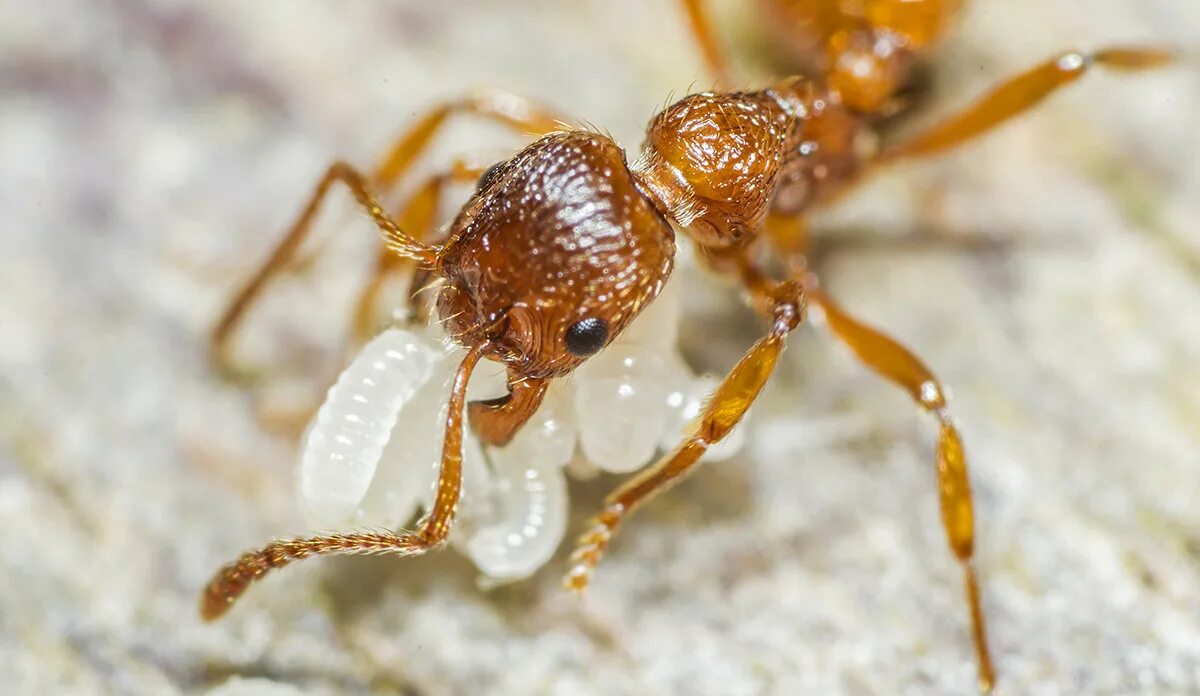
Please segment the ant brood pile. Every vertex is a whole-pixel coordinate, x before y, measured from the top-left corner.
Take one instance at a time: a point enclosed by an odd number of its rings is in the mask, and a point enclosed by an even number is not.
[[[658,450],[672,448],[701,407],[702,400],[716,385],[715,377],[694,376],[675,350],[679,300],[671,282],[658,299],[601,355],[549,387],[543,405],[506,447],[486,449],[469,433],[464,444],[462,499],[449,543],[472,560],[483,574],[481,584],[525,579],[546,563],[557,549],[566,530],[568,504],[565,474],[587,477],[599,471],[624,474],[648,464]],[[410,522],[418,508],[429,508],[438,476],[438,425],[446,416],[448,384],[464,350],[442,336],[435,325],[425,330],[387,329],[369,342],[340,376],[307,432],[300,461],[298,487],[306,518],[313,529],[394,528]],[[471,399],[499,398],[507,391],[502,372],[487,373],[482,367],[467,389]],[[740,428],[707,453],[706,461],[722,460],[736,453],[743,441]]]

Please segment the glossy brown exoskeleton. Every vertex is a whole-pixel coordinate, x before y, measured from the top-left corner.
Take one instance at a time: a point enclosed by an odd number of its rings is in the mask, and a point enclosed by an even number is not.
[[[480,358],[505,364],[511,392],[505,398],[469,404],[471,426],[484,443],[503,446],[538,407],[549,381],[564,376],[612,341],[660,290],[673,268],[677,227],[693,232],[700,247],[731,259],[758,305],[773,321],[770,333],[756,344],[721,383],[697,423],[695,432],[675,451],[615,494],[579,554],[569,582],[580,589],[620,519],[640,502],[678,478],[739,421],[768,378],[787,334],[803,319],[806,296],[798,278],[771,282],[740,255],[768,210],[783,172],[791,170],[805,121],[799,117],[805,95],[791,89],[674,106],[654,121],[648,146],[634,163],[607,135],[565,128],[549,133],[505,162],[487,170],[440,244],[426,244],[406,232],[386,212],[364,177],[346,163],[335,163],[273,257],[234,302],[214,334],[214,349],[223,356],[228,335],[266,280],[295,251],[324,195],[335,181],[345,183],[383,232],[389,254],[409,259],[440,280],[436,306],[445,330],[468,350],[454,381],[444,436],[441,472],[433,507],[416,532],[349,533],[275,542],[224,568],[208,585],[201,610],[206,619],[220,616],[251,582],[271,569],[311,555],[334,553],[421,553],[444,541],[453,519],[461,487],[462,425],[467,381]],[[732,138],[725,116],[736,113],[763,128]]]
[[[713,268],[740,281],[753,307],[769,320],[769,329],[720,382],[687,437],[672,451],[617,489],[578,544],[566,583],[581,591],[625,516],[692,470],[707,449],[736,426],[770,377],[789,333],[803,321],[809,303],[819,309],[825,327],[867,365],[903,389],[936,420],[939,432],[936,460],[942,517],[951,548],[963,568],[981,680],[986,689],[994,680],[973,565],[973,511],[963,447],[938,380],[908,349],[848,314],[821,292],[806,265],[802,213],[837,195],[882,161],[931,152],[965,141],[1023,110],[1094,64],[1130,68],[1159,64],[1166,56],[1155,50],[1114,49],[1086,55],[1071,52],[1012,80],[957,117],[883,153],[869,148],[872,125],[886,99],[905,80],[889,77],[884,85],[847,83],[872,71],[830,72],[827,80],[791,77],[759,91],[695,94],[680,100],[652,119],[642,151],[632,160],[606,135],[570,128],[542,109],[512,95],[489,92],[437,107],[414,125],[369,177],[340,161],[331,166],[299,218],[266,263],[231,304],[213,334],[214,352],[224,360],[230,335],[267,280],[294,256],[324,196],[336,181],[346,185],[385,235],[376,273],[360,299],[356,325],[364,333],[383,278],[411,263],[420,275],[437,279],[436,309],[448,333],[468,350],[455,376],[444,433],[441,469],[433,507],[414,531],[352,532],[272,542],[220,570],[203,593],[202,614],[207,620],[221,616],[252,582],[271,570],[316,554],[422,554],[446,541],[461,493],[463,414],[484,443],[502,447],[538,409],[550,381],[565,376],[613,340],[658,293],[673,268],[677,229],[686,234]],[[460,162],[419,186],[408,205],[394,219],[373,191],[388,189],[403,175],[450,114],[470,112],[542,136],[507,161],[483,170]],[[477,187],[440,242],[426,242],[445,183],[479,178]],[[507,367],[509,394],[502,399],[466,404],[466,383],[482,358]],[[699,4],[685,0],[698,28],[706,27]],[[759,264],[762,242],[775,252],[769,269]],[[877,1],[865,7],[908,6],[922,3]],[[846,46],[868,40],[854,35]]]

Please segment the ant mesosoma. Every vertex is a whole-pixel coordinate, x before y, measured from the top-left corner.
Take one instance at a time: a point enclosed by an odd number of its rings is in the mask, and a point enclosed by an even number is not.
[[[1089,53],[1067,52],[1005,82],[966,110],[895,146],[874,149],[874,124],[906,84],[912,59],[940,32],[943,1],[867,0],[864,16],[836,19],[833,2],[774,0],[783,6],[823,8],[821,32],[828,59],[819,79],[793,76],[759,91],[699,93],[682,98],[651,119],[645,143],[632,163],[611,137],[567,126],[551,112],[512,94],[488,92],[438,106],[415,123],[369,177],[343,161],[330,166],[303,210],[269,259],[231,304],[213,332],[213,350],[224,361],[231,334],[266,282],[293,258],[326,194],[336,182],[347,186],[385,238],[374,275],[359,298],[355,327],[365,334],[382,281],[408,264],[440,281],[435,307],[448,334],[468,350],[453,379],[434,503],[414,531],[355,531],[275,541],[220,569],[204,591],[201,613],[208,621],[222,616],[255,580],[272,570],[311,556],[334,554],[419,555],[444,543],[451,528],[461,491],[464,414],[483,444],[505,445],[539,407],[550,381],[563,377],[610,343],[659,292],[674,266],[676,229],[685,232],[710,267],[741,282],[752,307],[769,320],[769,329],[721,380],[682,443],[613,492],[578,543],[564,584],[582,591],[618,528],[634,510],[682,478],[740,421],[770,377],[789,334],[803,322],[809,304],[820,310],[824,326],[867,366],[909,393],[919,407],[935,417],[939,432],[936,459],[941,516],[951,549],[962,566],[982,689],[994,682],[973,556],[973,511],[965,454],[939,380],[909,349],[848,314],[820,290],[807,264],[803,212],[838,195],[879,165],[951,148],[996,127],[1096,66],[1132,71],[1162,65],[1171,55],[1154,48],[1112,48]],[[461,161],[424,183],[397,218],[387,213],[377,194],[399,181],[451,114],[478,115],[540,137],[510,159],[483,170]],[[466,404],[466,383],[482,358],[506,365],[509,393],[501,399]],[[477,186],[440,242],[425,241],[446,183],[477,180]],[[729,75],[698,0],[682,0],[712,69]],[[760,241],[774,251],[769,267],[759,260]]]

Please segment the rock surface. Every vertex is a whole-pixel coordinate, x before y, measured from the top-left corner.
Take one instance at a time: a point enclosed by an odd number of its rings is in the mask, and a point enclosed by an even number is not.
[[[559,562],[522,585],[479,591],[467,562],[448,553],[414,560],[335,559],[301,564],[266,581],[220,624],[204,626],[195,615],[198,590],[214,568],[250,546],[302,529],[294,494],[295,436],[268,433],[254,416],[300,410],[333,374],[349,296],[369,259],[370,229],[341,203],[320,228],[327,243],[309,271],[277,286],[246,338],[245,354],[279,362],[258,398],[218,378],[205,358],[205,332],[234,287],[261,257],[330,158],[370,164],[396,132],[436,100],[484,84],[537,96],[636,145],[643,122],[667,97],[706,83],[671,0],[390,2],[74,1],[0,4],[0,415],[0,673],[11,694],[199,694],[235,676],[271,680],[309,694],[971,694],[975,677],[957,571],[943,540],[936,507],[930,426],[907,402],[813,332],[801,332],[755,415],[748,450],[733,461],[708,467],[637,516],[610,553],[583,604],[558,591]],[[978,558],[1003,694],[1171,694],[1200,692],[1200,100],[1196,62],[1140,77],[1093,74],[1031,116],[958,154],[889,171],[813,223],[828,245],[823,277],[845,305],[912,344],[950,385],[971,458],[978,511]],[[940,54],[935,113],[955,107],[994,81],[1060,49],[1119,41],[1164,42],[1200,53],[1200,5],[1193,0],[1063,2],[975,3]],[[726,289],[698,276],[684,337],[701,367],[727,366],[759,330]],[[464,122],[439,141],[430,162],[473,151],[501,156],[521,141],[490,127]],[[609,477],[572,487],[575,529],[617,479]],[[754,17],[725,2],[727,35],[755,55]]]

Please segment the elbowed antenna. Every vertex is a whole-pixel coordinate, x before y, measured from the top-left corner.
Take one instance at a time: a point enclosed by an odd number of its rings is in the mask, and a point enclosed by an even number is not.
[[[200,614],[205,621],[212,621],[224,615],[238,598],[255,582],[271,571],[311,556],[324,555],[366,555],[385,554],[408,556],[421,554],[439,545],[447,536],[461,492],[463,452],[463,423],[467,386],[478,361],[493,347],[485,342],[471,348],[460,364],[453,381],[444,431],[442,459],[435,500],[420,529],[414,532],[378,531],[323,535],[275,541],[260,549],[246,553],[237,560],[219,570],[206,586],[201,599]]]
[[[241,289],[217,323],[211,335],[211,350],[218,363],[229,363],[226,352],[231,335],[244,316],[246,311],[261,292],[267,281],[278,272],[293,258],[308,234],[311,224],[333,184],[339,181],[346,185],[383,234],[387,248],[428,268],[435,268],[440,248],[422,243],[404,231],[384,209],[377,196],[371,189],[365,177],[345,161],[336,161],[329,167],[311,195],[307,203],[273,251],[268,260]]]

